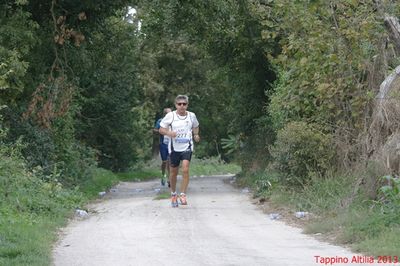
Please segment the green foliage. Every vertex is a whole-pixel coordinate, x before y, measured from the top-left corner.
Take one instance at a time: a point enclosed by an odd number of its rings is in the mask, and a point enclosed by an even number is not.
[[[400,256],[399,249],[400,251],[400,241],[398,237],[397,237],[400,232],[399,226],[392,226],[390,227],[384,227],[379,235],[375,237],[368,236],[360,243],[354,245],[356,249],[375,256],[383,256],[380,254],[392,254],[392,261],[394,260],[394,256]],[[391,257],[389,256],[386,258],[388,259]],[[374,226],[380,226],[379,224]]]
[[[120,181],[145,181],[149,179],[155,178],[160,176],[160,171],[158,166],[152,166],[146,165],[148,166],[142,166],[141,168],[132,170],[127,172],[124,172],[116,173],[116,175]]]
[[[364,114],[370,97],[368,92],[376,89],[382,79],[374,80],[381,74],[373,67],[375,58],[378,54],[384,34],[380,13],[376,12],[376,7],[374,3],[365,4],[359,1],[344,1],[336,3],[325,1],[314,1],[307,3],[296,1],[275,1],[272,11],[277,19],[273,29],[282,49],[278,56],[270,54],[269,58],[275,63],[279,72],[279,80],[276,84],[276,91],[272,97],[272,102],[270,112],[278,128],[290,121],[301,120],[316,122],[330,130],[345,127],[349,130],[362,128]]]
[[[74,208],[81,208],[88,198],[92,198],[98,195],[97,193],[111,187],[117,180],[116,176],[108,171],[91,167],[87,169],[85,182],[81,181],[81,188],[68,189],[62,184],[66,179],[66,175],[71,174],[66,168],[53,168],[50,172],[38,167],[29,170],[20,152],[25,147],[19,142],[12,144],[4,144],[5,130],[0,128],[0,173],[0,265],[45,265],[50,264],[52,247],[57,236],[56,229],[64,223]],[[62,162],[69,162],[82,160],[81,164],[85,164],[82,152],[74,154],[81,157],[73,160],[64,158]],[[64,156],[71,156],[71,151],[65,151]],[[72,167],[68,170],[80,170],[79,166]]]
[[[240,186],[245,187],[251,187],[254,192],[254,197],[259,197],[264,199],[269,198],[272,194],[279,186],[279,174],[269,169],[257,172],[248,173],[244,175],[243,172],[237,176],[237,182]]]
[[[72,119],[65,118],[54,123],[54,128],[56,129],[52,135],[52,138],[55,143],[56,152],[56,159],[53,165],[54,168],[58,168],[62,173],[63,178],[62,182],[70,186],[74,186],[78,185],[86,179],[89,175],[89,169],[97,165],[95,154],[95,151],[89,147],[83,145],[74,138],[75,130]]]
[[[241,171],[241,167],[234,163],[227,163],[218,157],[200,158],[196,155],[192,157],[190,168],[190,176],[211,175],[232,174],[236,174]],[[145,180],[149,178],[160,178],[160,165],[161,163],[159,159],[149,161],[142,165],[140,164],[138,169],[132,169],[131,171],[117,174],[120,180],[130,180],[136,181]]]
[[[393,213],[388,214],[384,214],[377,208],[372,208],[369,206],[363,206],[359,204],[355,204],[338,217],[341,221],[336,225],[345,228],[338,237],[339,243],[352,244],[357,248],[357,251],[361,251],[369,252],[374,255],[385,254],[398,254],[398,252],[400,245],[399,241],[387,242],[392,238],[387,236],[391,234],[399,231],[399,227],[398,222],[399,216]]]
[[[5,265],[43,265],[49,263],[51,256],[50,251],[52,242],[55,238],[54,232],[56,227],[60,223],[61,217],[65,217],[72,209],[81,205],[84,199],[83,195],[75,191],[65,189],[60,182],[61,176],[56,171],[48,175],[44,175],[42,169],[36,168],[31,171],[28,170],[24,161],[21,157],[19,144],[11,145],[5,145],[0,138],[0,155],[2,159],[0,165],[0,264]]]
[[[119,179],[117,175],[110,171],[105,169],[95,167],[91,167],[88,171],[88,178],[81,184],[80,189],[88,198],[92,199],[98,197],[98,193],[100,192],[109,190],[112,186],[117,184]]]
[[[52,218],[36,219],[32,222],[32,217],[26,216],[14,216],[15,220],[0,222],[1,241],[0,250],[0,265],[8,265],[12,266],[27,265],[40,266],[45,265],[49,265],[52,257],[51,250],[51,243],[56,240],[56,236],[53,232],[58,224],[60,222]]]
[[[255,185],[256,191],[255,196],[260,196],[264,198],[268,197],[268,196],[273,188],[273,184],[268,176],[260,176],[259,178],[255,180]]]
[[[140,75],[146,79],[145,87],[152,92],[157,92],[154,102],[159,111],[177,92],[189,93],[192,98],[190,108],[197,114],[201,124],[201,134],[203,142],[201,146],[201,156],[214,155],[220,155],[224,158],[228,157],[221,148],[221,138],[225,138],[228,134],[244,136],[246,140],[251,139],[253,132],[256,128],[256,120],[264,115],[263,109],[267,100],[265,92],[270,88],[269,81],[274,79],[274,75],[266,58],[264,52],[270,42],[261,38],[261,27],[259,19],[264,16],[263,11],[257,3],[252,1],[218,1],[214,2],[194,1],[182,3],[174,0],[168,1],[144,1],[139,4],[140,16],[143,20],[142,28],[145,38],[144,54],[147,66],[145,70],[152,75]],[[155,48],[159,53],[152,52]],[[153,67],[149,69],[151,61]]]
[[[267,194],[270,206],[277,206],[281,212],[282,208],[291,215],[296,211],[305,211],[309,212],[309,219],[305,227],[305,232],[309,234],[321,233],[325,235],[329,234],[330,239],[336,243],[346,245],[352,247],[353,251],[372,255],[391,254],[397,254],[400,244],[395,235],[399,231],[398,218],[398,212],[382,212],[381,205],[375,205],[370,202],[364,194],[355,192],[354,188],[359,185],[357,179],[352,175],[336,173],[327,173],[324,178],[313,175],[312,180],[305,188],[301,190],[278,186],[272,186],[272,191]],[[393,240],[388,243],[388,239]]]
[[[241,135],[235,135],[237,136],[232,135],[228,135],[228,138],[222,138],[221,141],[222,148],[224,149],[227,155],[231,154],[239,150],[241,145],[240,136]]]
[[[388,212],[395,213],[399,214],[400,206],[400,180],[399,178],[395,178],[391,176],[385,176],[381,179],[383,179],[387,185],[380,187],[380,191],[383,195],[383,199],[382,206],[385,212]]]
[[[36,35],[36,31],[38,28],[38,24],[31,20],[31,16],[29,12],[24,11],[21,5],[24,3],[16,3],[14,10],[11,6],[11,3],[0,4],[0,97],[0,104],[15,104],[16,97],[24,90],[24,78],[28,70],[29,64],[27,59],[30,52],[35,44],[39,43],[39,40]]]
[[[63,172],[63,184],[77,184],[85,179],[86,169],[95,164],[93,148],[99,151],[101,165],[114,169],[121,169],[146,156],[144,147],[149,142],[140,138],[146,130],[142,125],[147,123],[148,112],[139,107],[141,94],[136,81],[135,66],[136,60],[135,55],[136,39],[134,35],[135,26],[123,20],[123,13],[115,13],[121,8],[127,8],[128,0],[99,2],[87,1],[78,5],[68,2],[40,3],[36,1],[7,1],[1,5],[0,18],[1,22],[0,53],[2,63],[0,67],[0,86],[1,102],[9,105],[6,123],[10,125],[11,131],[8,141],[13,142],[21,136],[27,144],[23,151],[30,167],[40,165],[48,174],[54,167]],[[21,121],[22,112],[27,120]],[[92,138],[86,138],[90,133]]]
[[[247,136],[241,136],[245,139],[238,157],[238,160],[242,166],[242,167],[245,172],[257,172],[262,170],[266,168],[268,164],[272,162],[273,158],[272,158],[270,149],[271,143],[274,143],[276,137],[276,133],[272,129],[272,123],[270,117],[266,115],[254,120],[255,127],[253,131]]]
[[[316,174],[322,177],[328,169],[332,166],[332,159],[334,155],[334,151],[332,148],[332,139],[330,135],[322,132],[314,125],[301,122],[292,122],[287,124],[284,128],[278,131],[277,135],[277,139],[271,151],[274,159],[274,167],[282,173],[282,180],[284,184],[291,185],[300,185],[304,186],[310,179],[310,174]]]
[[[190,171],[190,175],[208,175],[231,174],[235,174],[240,172],[242,168],[238,165],[233,163],[226,163],[218,158],[216,157],[203,158],[199,158],[193,157],[191,162]]]
[[[76,205],[75,192],[66,192],[61,185],[80,186],[82,190],[94,197],[102,187],[108,188],[117,179],[110,172],[94,169],[97,160],[102,167],[119,171],[131,169],[150,157],[151,128],[164,107],[171,106],[176,94],[190,94],[190,111],[196,112],[200,122],[202,142],[196,146],[197,156],[203,159],[193,163],[192,174],[210,174],[220,172],[220,159],[235,159],[245,173],[254,173],[254,186],[261,195],[270,195],[276,181],[276,175],[263,170],[274,158],[276,170],[282,171],[284,184],[289,186],[326,181],[323,185],[337,193],[331,179],[320,179],[334,163],[335,144],[344,143],[351,147],[367,124],[368,105],[388,70],[397,61],[391,59],[392,44],[382,45],[387,39],[382,20],[383,14],[388,13],[398,16],[400,11],[395,1],[381,1],[379,5],[372,1],[241,1],[227,0],[215,1],[141,0],[70,1],[6,0],[0,6],[0,105],[8,105],[3,125],[9,128],[9,134],[2,148],[5,157],[0,170],[12,178],[2,178],[2,213],[11,205],[7,218],[18,217],[16,213],[50,215]],[[395,187],[384,189],[386,214],[397,205]],[[126,18],[127,5],[135,6],[138,12],[132,23]],[[307,185],[304,190],[312,202],[313,193],[322,198],[324,193]],[[10,257],[20,257],[21,250],[11,248],[3,253]],[[333,207],[318,203],[305,202],[306,207],[318,206]],[[353,160],[361,158],[358,153],[352,153]],[[22,114],[30,114],[28,119],[21,121]],[[34,192],[40,195],[30,199]],[[19,150],[26,160],[20,159]],[[214,155],[217,159],[206,159]]]
[[[79,52],[74,59],[74,64],[83,65],[78,73],[80,77],[79,86],[81,87],[79,100],[80,108],[76,126],[79,130],[79,138],[87,145],[99,151],[99,165],[108,169],[117,170],[125,170],[138,160],[146,157],[145,149],[149,146],[149,141],[142,137],[147,133],[147,122],[150,118],[148,109],[143,101],[142,90],[138,87],[136,64],[137,60],[136,51],[137,41],[134,37],[135,26],[123,20],[119,17],[109,17],[96,31],[91,40],[92,44],[85,50]]]
[[[23,161],[20,159],[4,156],[0,166],[0,176],[1,188],[0,193],[1,203],[1,207],[6,207],[10,209],[10,212],[16,212],[29,213],[33,215],[39,215],[43,214],[50,215],[57,215],[64,208],[70,208],[75,206],[80,203],[81,197],[77,194],[72,193],[63,189],[57,173],[50,175],[43,176],[39,168],[33,172],[28,172],[25,168]]]
[[[311,176],[311,181],[309,185],[304,188],[301,192],[293,193],[291,201],[291,205],[300,210],[304,210],[319,215],[335,215],[335,213],[340,212],[344,203],[349,200],[349,198],[353,192],[354,188],[354,178],[351,176],[343,174],[338,174],[326,173],[323,178],[315,175]]]
[[[44,171],[48,173],[50,172],[55,162],[55,152],[56,148],[53,140],[49,131],[41,128],[33,124],[28,121],[21,121],[15,116],[11,121],[11,126],[10,133],[8,139],[11,143],[15,141],[15,137],[21,136],[24,143],[24,147],[22,149],[22,153],[24,157],[27,161],[27,166],[30,168],[37,166],[41,166]]]
[[[87,170],[92,166],[96,165],[95,152],[75,139],[75,131],[73,124],[72,116],[70,113],[63,117],[53,121],[53,126],[52,130],[40,127],[31,120],[22,120],[14,113],[12,109],[7,109],[5,113],[10,127],[9,133],[5,140],[9,145],[15,146],[14,142],[19,141],[22,143],[20,149],[23,156],[26,160],[27,167],[30,169],[37,167],[41,168],[44,175],[50,175],[55,172],[63,173],[59,180],[65,185],[74,186],[84,181],[87,175]]]

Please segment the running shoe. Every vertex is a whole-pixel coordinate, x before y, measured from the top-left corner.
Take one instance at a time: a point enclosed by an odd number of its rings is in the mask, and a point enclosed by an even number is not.
[[[172,194],[171,197],[171,204],[173,208],[176,207],[178,207],[178,196],[176,194]]]
[[[186,195],[183,193],[181,193],[179,197],[179,198],[181,205],[187,205]]]

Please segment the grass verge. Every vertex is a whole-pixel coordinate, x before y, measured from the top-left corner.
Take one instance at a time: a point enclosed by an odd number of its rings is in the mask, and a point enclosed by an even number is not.
[[[43,176],[33,171],[28,171],[21,160],[17,158],[9,158],[3,157],[0,163],[0,265],[15,266],[25,265],[36,266],[51,265],[52,259],[52,248],[58,237],[57,233],[59,228],[66,225],[68,219],[72,217],[76,208],[84,209],[86,204],[91,200],[99,197],[99,192],[106,191],[120,181],[142,181],[156,178],[160,175],[159,161],[153,161],[137,169],[123,173],[116,173],[103,169],[94,167],[88,170],[86,178],[79,186],[71,189],[66,189],[57,180],[58,176]],[[235,173],[240,170],[239,166],[224,164],[215,159],[193,159],[192,175],[206,175],[230,173]],[[169,192],[159,194],[155,199],[159,200],[169,198]]]
[[[356,177],[349,175],[328,175],[324,178],[314,178],[303,188],[289,188],[281,186],[275,173],[263,172],[249,176],[241,176],[238,180],[239,185],[252,187],[255,196],[261,202],[266,202],[266,209],[270,212],[279,212],[285,221],[296,224],[302,227],[305,233],[322,235],[323,240],[336,244],[350,247],[353,251],[375,256],[400,256],[400,240],[398,236],[400,231],[400,214],[397,209],[389,208],[381,202],[369,200],[356,185]],[[306,219],[298,219],[293,215],[297,211],[304,211],[310,213]]]
[[[97,168],[89,169],[87,179],[78,187],[71,189],[64,188],[57,180],[60,175],[48,176],[43,176],[40,172],[27,170],[21,159],[4,157],[0,164],[0,265],[15,266],[25,265],[36,266],[50,265],[52,260],[52,251],[54,243],[57,239],[58,228],[64,226],[77,208],[83,209],[90,199],[98,197],[98,192],[103,191],[115,184],[119,180],[112,172]]]
[[[51,250],[52,244],[56,239],[56,234],[54,233],[58,227],[64,225],[64,219],[59,217],[49,216],[36,217],[34,218],[23,215],[12,216],[15,221],[14,223],[2,223],[0,226],[1,233],[0,242],[0,265],[18,266],[21,265],[49,265],[49,261],[51,260]]]

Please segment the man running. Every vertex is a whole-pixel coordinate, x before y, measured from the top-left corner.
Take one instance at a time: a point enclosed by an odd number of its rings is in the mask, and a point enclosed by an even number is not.
[[[182,205],[187,205],[186,193],[189,182],[189,167],[193,149],[193,138],[196,142],[200,142],[199,129],[199,123],[194,113],[187,111],[189,100],[187,95],[178,95],[175,100],[176,111],[170,112],[164,117],[160,123],[159,133],[171,138],[168,148],[170,153],[170,177],[171,199],[172,207],[178,207],[178,198],[176,190],[177,176],[181,160],[182,162],[182,180],[180,190],[179,200]]]
[[[169,150],[168,152],[169,137],[160,134],[159,141],[159,151],[162,162],[161,165],[161,171],[162,175],[161,180],[161,185],[164,186],[168,176],[169,179],[170,170],[169,167]],[[160,125],[162,118],[161,118],[157,120],[154,128],[154,132],[159,133]],[[170,108],[164,108],[163,112],[163,116],[172,111]],[[168,179],[168,186],[170,186],[170,182]]]

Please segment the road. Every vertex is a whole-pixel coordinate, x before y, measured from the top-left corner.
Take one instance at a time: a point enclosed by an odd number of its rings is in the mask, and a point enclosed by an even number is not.
[[[290,226],[279,220],[272,220],[251,202],[249,194],[235,188],[226,181],[227,176],[194,177],[189,185],[188,198],[189,205],[171,209],[169,199],[156,200],[157,191],[160,187],[158,180],[132,183],[123,181],[101,200],[89,206],[89,217],[85,219],[74,218],[60,233],[60,238],[53,252],[53,261],[55,266],[87,266],[172,265],[243,265],[291,266],[330,265],[326,258],[334,258],[335,265],[374,265],[363,261],[359,263],[350,263],[354,256],[358,255],[340,247],[321,242],[308,235],[302,234],[301,229]]]

